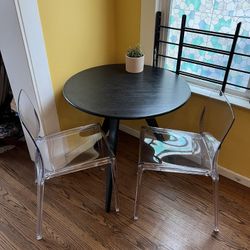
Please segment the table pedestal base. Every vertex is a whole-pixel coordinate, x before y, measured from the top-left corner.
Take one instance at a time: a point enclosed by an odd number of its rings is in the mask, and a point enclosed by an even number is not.
[[[108,132],[108,141],[111,148],[114,154],[116,155],[118,138],[118,134],[120,119],[112,118],[105,118],[103,123],[102,125],[102,129],[106,135]],[[106,213],[110,211],[112,195],[112,179],[111,166],[106,167],[106,200],[105,207]],[[159,127],[155,118],[150,118],[146,119],[146,121],[149,127],[150,126]]]
[[[108,132],[108,141],[112,151],[116,155],[117,146],[118,136],[119,123],[120,121],[119,119],[111,118],[105,118],[104,122],[103,123],[102,128],[106,135]],[[106,212],[109,212],[110,211],[112,195],[112,179],[111,166],[108,166],[106,169],[106,199],[105,208]]]

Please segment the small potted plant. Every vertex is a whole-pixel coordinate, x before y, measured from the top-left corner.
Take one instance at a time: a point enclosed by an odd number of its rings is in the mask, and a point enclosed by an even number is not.
[[[129,48],[126,55],[126,71],[130,73],[138,73],[143,71],[144,65],[144,55],[142,50],[139,44],[134,47]]]

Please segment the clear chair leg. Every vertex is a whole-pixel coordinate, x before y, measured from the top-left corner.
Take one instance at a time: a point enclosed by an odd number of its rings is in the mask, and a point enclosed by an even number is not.
[[[214,205],[214,232],[217,233],[219,232],[218,223],[218,188],[219,180],[219,176],[217,176],[217,177],[213,179],[213,189]]]
[[[119,203],[118,196],[117,179],[117,167],[116,160],[113,160],[112,167],[111,165],[112,169],[112,179],[113,185],[114,195],[115,207],[115,211],[118,212],[119,212],[119,208],[118,203]]]
[[[42,231],[43,213],[43,207],[44,189],[44,181],[38,181],[37,184],[37,216],[36,233],[36,238],[37,240],[41,240],[42,238]]]
[[[139,200],[141,189],[141,183],[143,171],[143,169],[142,165],[138,165],[137,177],[136,190],[135,198],[134,209],[134,220],[138,220],[138,212]]]

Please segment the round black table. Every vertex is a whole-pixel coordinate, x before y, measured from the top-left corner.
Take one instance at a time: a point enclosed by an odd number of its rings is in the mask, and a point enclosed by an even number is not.
[[[120,119],[140,119],[145,118],[149,126],[158,126],[154,117],[168,113],[177,109],[186,103],[190,97],[191,93],[189,86],[183,78],[167,70],[160,68],[156,68],[149,66],[145,66],[142,73],[133,74],[125,72],[125,64],[113,64],[111,65],[105,65],[92,68],[79,72],[66,81],[63,91],[64,97],[71,105],[84,112],[98,116],[104,117],[103,130],[109,133],[109,142],[114,153],[116,153],[118,129]],[[111,173],[109,168],[107,179],[106,210],[110,211],[112,188]]]

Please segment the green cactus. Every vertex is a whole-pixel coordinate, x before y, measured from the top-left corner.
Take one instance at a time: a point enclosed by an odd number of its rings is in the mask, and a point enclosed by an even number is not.
[[[138,44],[134,47],[130,47],[127,51],[127,56],[130,57],[142,57],[144,55],[142,50],[140,44]]]

